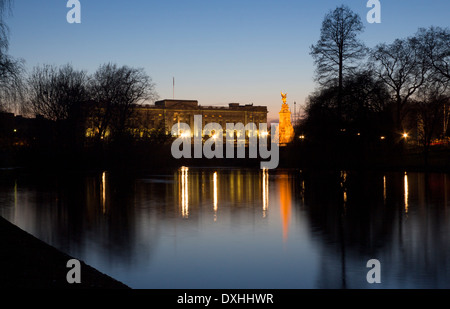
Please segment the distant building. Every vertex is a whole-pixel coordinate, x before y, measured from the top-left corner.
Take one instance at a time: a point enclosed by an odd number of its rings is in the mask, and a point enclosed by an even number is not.
[[[202,115],[202,129],[206,124],[214,122],[220,124],[224,130],[227,123],[241,123],[245,125],[249,123],[255,123],[258,128],[260,123],[267,123],[267,115],[268,111],[266,106],[253,106],[253,104],[240,105],[239,103],[230,103],[226,106],[219,107],[213,106],[200,106],[196,100],[161,100],[152,105],[144,105],[136,107],[136,111],[133,122],[134,130],[142,136],[148,130],[159,128],[163,128],[167,134],[170,134],[173,125],[179,123],[187,123],[192,129],[194,126],[194,115]]]
[[[0,112],[0,147],[3,151],[8,147],[12,146],[16,147],[21,146],[30,146],[38,143],[42,145],[49,142],[53,138],[54,126],[53,121],[47,120],[41,116],[37,116],[34,118],[28,118],[10,113]]]

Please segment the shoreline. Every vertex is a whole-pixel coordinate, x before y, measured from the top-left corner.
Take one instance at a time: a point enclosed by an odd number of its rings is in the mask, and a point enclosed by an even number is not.
[[[71,269],[66,267],[67,261],[73,258],[26,232],[4,218],[0,216],[0,256],[1,260],[0,275],[0,289],[130,289],[128,286],[101,272],[81,261],[81,283],[69,284],[66,279],[67,272]]]
[[[31,171],[44,172],[61,170],[70,171],[96,171],[115,170],[128,173],[139,173],[156,172],[169,169],[176,169],[182,166],[203,167],[260,168],[260,163],[270,161],[273,157],[265,158],[259,156],[252,158],[247,157],[241,158],[226,158],[225,152],[222,158],[181,158],[177,159],[172,156],[170,144],[163,144],[156,147],[137,145],[97,153],[89,150],[78,151],[42,152],[36,151],[0,152],[0,170],[11,170],[18,169]],[[324,144],[316,144],[297,141],[286,146],[279,148],[277,168],[295,168],[308,170],[347,170],[370,171],[450,172],[450,146],[434,146],[430,149],[426,161],[420,149],[416,147],[384,149],[369,149],[354,147],[347,148]]]

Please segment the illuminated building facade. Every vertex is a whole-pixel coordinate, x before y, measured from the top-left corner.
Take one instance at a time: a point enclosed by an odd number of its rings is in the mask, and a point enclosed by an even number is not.
[[[202,115],[202,127],[209,123],[218,123],[225,129],[227,123],[241,123],[245,125],[249,123],[255,123],[258,128],[260,123],[267,123],[267,115],[268,111],[266,106],[253,106],[253,104],[240,105],[239,103],[230,103],[226,106],[217,107],[215,106],[200,106],[196,100],[161,100],[152,105],[144,105],[137,107],[134,119],[134,123],[133,127],[142,135],[143,131],[155,128],[164,128],[166,133],[170,134],[173,125],[180,123],[187,123],[192,129],[194,126],[194,116],[198,115]]]

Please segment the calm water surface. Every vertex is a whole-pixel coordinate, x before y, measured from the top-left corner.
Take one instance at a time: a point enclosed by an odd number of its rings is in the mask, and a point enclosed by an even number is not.
[[[0,215],[37,237],[134,288],[253,288],[450,288],[450,175],[417,173],[305,172],[298,170],[273,170],[181,168],[170,173],[134,178],[112,173],[85,174],[34,175],[9,171],[0,173]],[[368,259],[378,259],[381,263],[381,284],[367,284]]]

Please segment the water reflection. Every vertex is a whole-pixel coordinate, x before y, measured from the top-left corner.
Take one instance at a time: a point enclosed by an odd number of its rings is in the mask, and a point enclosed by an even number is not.
[[[214,202],[213,200],[214,217],[214,221],[217,221],[218,200],[218,193],[217,176],[217,170],[213,175],[213,182],[214,190],[213,194]]]
[[[101,194],[102,198],[101,201],[102,209],[102,213],[105,214],[106,212],[106,172],[104,172],[102,173],[101,184]]]
[[[188,218],[189,212],[189,182],[188,175],[189,169],[186,167],[181,167],[180,169],[179,182],[179,187],[181,190],[181,198],[180,202],[181,208],[181,214],[183,218]]]
[[[298,190],[297,189],[299,198],[300,196],[301,201],[301,205],[304,206],[305,202],[305,191],[306,193],[305,185],[305,181],[303,177],[303,172],[301,169],[298,176],[300,180],[300,186]]]
[[[291,217],[292,200],[291,181],[289,178],[289,175],[284,174],[280,175],[276,178],[276,184],[279,194],[279,201],[281,216],[283,232],[283,241],[286,242],[288,238],[289,225]]]
[[[346,185],[347,179],[347,171],[341,171],[340,174],[340,186],[342,191],[343,197],[342,196],[343,201],[343,205],[345,211],[346,208],[347,198],[347,189]]]
[[[310,172],[292,170],[202,169],[184,167],[162,175],[150,175],[136,179],[108,172],[88,175],[56,175],[0,174],[0,214],[36,236],[133,287],[142,288],[331,288],[355,287],[372,288],[365,280],[367,259],[378,258],[382,266],[382,288],[403,287],[450,288],[450,204],[448,197],[450,186],[447,174],[400,173]]]
[[[262,187],[263,211],[263,215],[264,219],[266,217],[266,213],[268,209],[269,205],[269,173],[268,169],[263,169],[262,172],[263,176],[262,183]]]
[[[181,217],[187,219],[196,218],[197,215],[202,212],[202,206],[204,205],[212,208],[214,221],[219,220],[219,204],[229,207],[258,209],[262,218],[266,217],[269,207],[269,170],[256,171],[235,169],[218,170],[214,169],[209,170],[205,169],[194,169],[186,167],[179,168],[174,176],[177,180],[177,191],[174,195],[178,198],[179,212]]]
[[[404,174],[404,202],[405,214],[408,214],[408,203],[409,191],[408,180],[408,176],[406,172]]]

